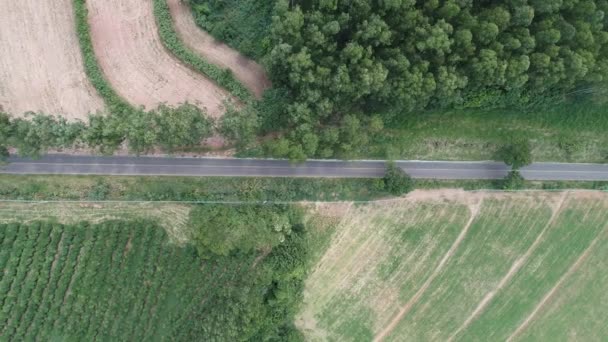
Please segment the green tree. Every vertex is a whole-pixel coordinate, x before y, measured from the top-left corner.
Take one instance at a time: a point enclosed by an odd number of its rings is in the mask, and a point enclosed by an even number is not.
[[[513,171],[509,171],[508,175],[502,180],[501,185],[502,189],[509,190],[516,190],[524,188],[524,179],[521,175],[518,170],[511,170]]]
[[[498,154],[502,160],[514,170],[518,170],[522,167],[528,165],[532,163],[532,158],[530,142],[524,139],[518,139],[500,149]]]
[[[410,192],[413,188],[413,181],[409,175],[401,168],[391,161],[387,163],[384,178],[383,178],[385,186],[386,191],[394,195],[399,195],[404,194]]]
[[[188,104],[175,108],[171,108],[163,105],[157,109],[156,120],[156,124],[158,128],[158,144],[162,146],[165,150],[170,152],[180,147],[195,146],[200,144],[203,140],[211,135],[212,131],[212,121],[206,116],[204,112],[195,106]]]

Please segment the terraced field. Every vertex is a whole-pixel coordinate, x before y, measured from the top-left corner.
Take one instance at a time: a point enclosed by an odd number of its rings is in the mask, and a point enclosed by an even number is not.
[[[309,340],[374,341],[568,340],[602,340],[608,337],[608,333],[603,324],[608,318],[607,296],[601,288],[605,281],[605,246],[608,241],[608,195],[588,192],[507,194],[503,193],[417,192],[405,199],[351,208],[337,226],[329,248],[319,260],[307,283],[304,304],[297,323]]]
[[[2,44],[0,55],[0,109],[17,116],[29,111],[41,111],[47,114],[62,115],[71,119],[85,119],[87,113],[104,109],[103,102],[87,79],[84,70],[74,26],[75,26],[71,0],[44,1],[27,0],[23,1],[0,1],[0,12],[2,16],[0,23],[0,40]]]
[[[96,225],[83,224],[67,225],[44,223],[0,225],[0,269],[4,270],[0,283],[0,334],[3,340],[71,340],[75,341],[108,340],[173,340],[190,341],[202,336],[201,319],[218,304],[215,295],[218,289],[229,288],[243,265],[230,260],[204,263],[197,255],[193,247],[181,246],[169,243],[165,231],[147,223],[111,221]]]
[[[162,102],[172,105],[188,102],[207,109],[209,114],[217,117],[223,113],[223,101],[230,96],[227,92],[205,77],[191,70],[167,52],[160,41],[153,13],[153,5],[151,1],[143,0],[91,0],[86,3],[89,10],[89,20],[95,52],[105,75],[116,91],[130,103],[152,109]]]

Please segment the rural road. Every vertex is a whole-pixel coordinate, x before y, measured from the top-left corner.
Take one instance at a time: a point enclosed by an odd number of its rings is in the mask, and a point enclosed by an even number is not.
[[[0,167],[0,174],[59,174],[82,175],[132,175],[187,176],[247,176],[270,177],[303,177],[356,178],[379,177],[383,176],[385,163],[381,161],[326,161],[312,160],[295,166],[284,160],[252,159],[187,158],[175,157],[80,156],[55,154],[45,156],[37,160],[17,157],[9,157],[9,164]],[[496,179],[504,177],[509,169],[504,163],[487,161],[482,162],[412,161],[398,161],[397,165],[401,167],[414,178],[439,179]],[[535,163],[522,169],[521,174],[528,180],[557,180],[608,181],[608,164]]]

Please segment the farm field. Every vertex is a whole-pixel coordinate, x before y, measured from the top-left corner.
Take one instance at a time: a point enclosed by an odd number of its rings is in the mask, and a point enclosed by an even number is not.
[[[204,262],[197,256],[194,248],[170,243],[164,230],[147,222],[108,221],[102,224],[63,225],[54,223],[0,224],[0,267],[5,271],[0,283],[0,326],[2,337],[11,340],[150,340],[191,340],[202,335],[204,317],[219,304],[218,287],[231,288],[240,269],[245,266],[237,260],[226,259],[222,261]]]
[[[195,20],[188,5],[184,1],[178,0],[166,0],[173,18],[174,26],[181,39],[189,48],[202,56],[209,62],[223,68],[230,69],[235,77],[241,82],[254,94],[259,98],[266,89],[270,87],[270,82],[262,66],[233,49],[224,43],[217,40],[209,34],[196,25]]]
[[[188,68],[167,52],[160,41],[153,13],[152,1],[139,0],[135,1],[119,0],[104,1],[100,0],[87,1],[92,39],[96,55],[105,75],[116,91],[129,102],[134,105],[152,109],[163,103],[174,105],[188,102],[206,109],[211,116],[217,117],[223,115],[223,101],[229,98],[229,94],[210,80]]]
[[[608,195],[594,192],[526,193],[461,192],[460,191],[416,191],[403,199],[351,207],[337,224],[328,248],[320,257],[307,280],[303,306],[295,323],[310,341],[355,341],[538,340],[604,340],[608,335],[603,323],[608,317],[605,302],[607,298],[600,284],[605,284],[605,246],[608,241]]]
[[[87,114],[104,109],[103,102],[89,82],[84,72],[82,59],[74,26],[74,19],[71,0],[62,0],[50,2],[43,2],[32,0],[16,2],[6,1],[0,2],[0,11],[3,15],[0,21],[0,39],[2,43],[2,53],[0,53],[0,109],[16,116],[20,116],[27,111],[42,112],[46,114],[61,115],[69,119],[85,119]]]

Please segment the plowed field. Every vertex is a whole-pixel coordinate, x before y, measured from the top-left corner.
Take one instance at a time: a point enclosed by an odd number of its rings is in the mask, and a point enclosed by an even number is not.
[[[211,116],[220,116],[223,112],[222,103],[228,96],[227,92],[205,77],[193,71],[172,56],[164,48],[159,37],[153,13],[153,5],[151,1],[143,0],[89,0],[87,3],[89,11],[89,20],[95,52],[104,73],[116,91],[132,104],[143,106],[147,109],[152,109],[162,102],[172,105],[188,102],[206,109]]]
[[[230,69],[235,77],[241,82],[253,93],[259,98],[265,90],[270,87],[270,82],[261,66],[223,43],[216,40],[209,34],[197,26],[187,4],[182,0],[167,0],[174,22],[175,28],[183,42],[192,50],[198,53],[209,62],[223,68]]]
[[[86,78],[76,34],[71,0],[40,1],[34,0],[12,1],[0,1],[0,40],[1,44],[0,59],[0,109],[17,116],[29,111],[42,112],[46,114],[60,114],[71,119],[79,118],[84,119],[87,113],[103,109],[103,102]]]

